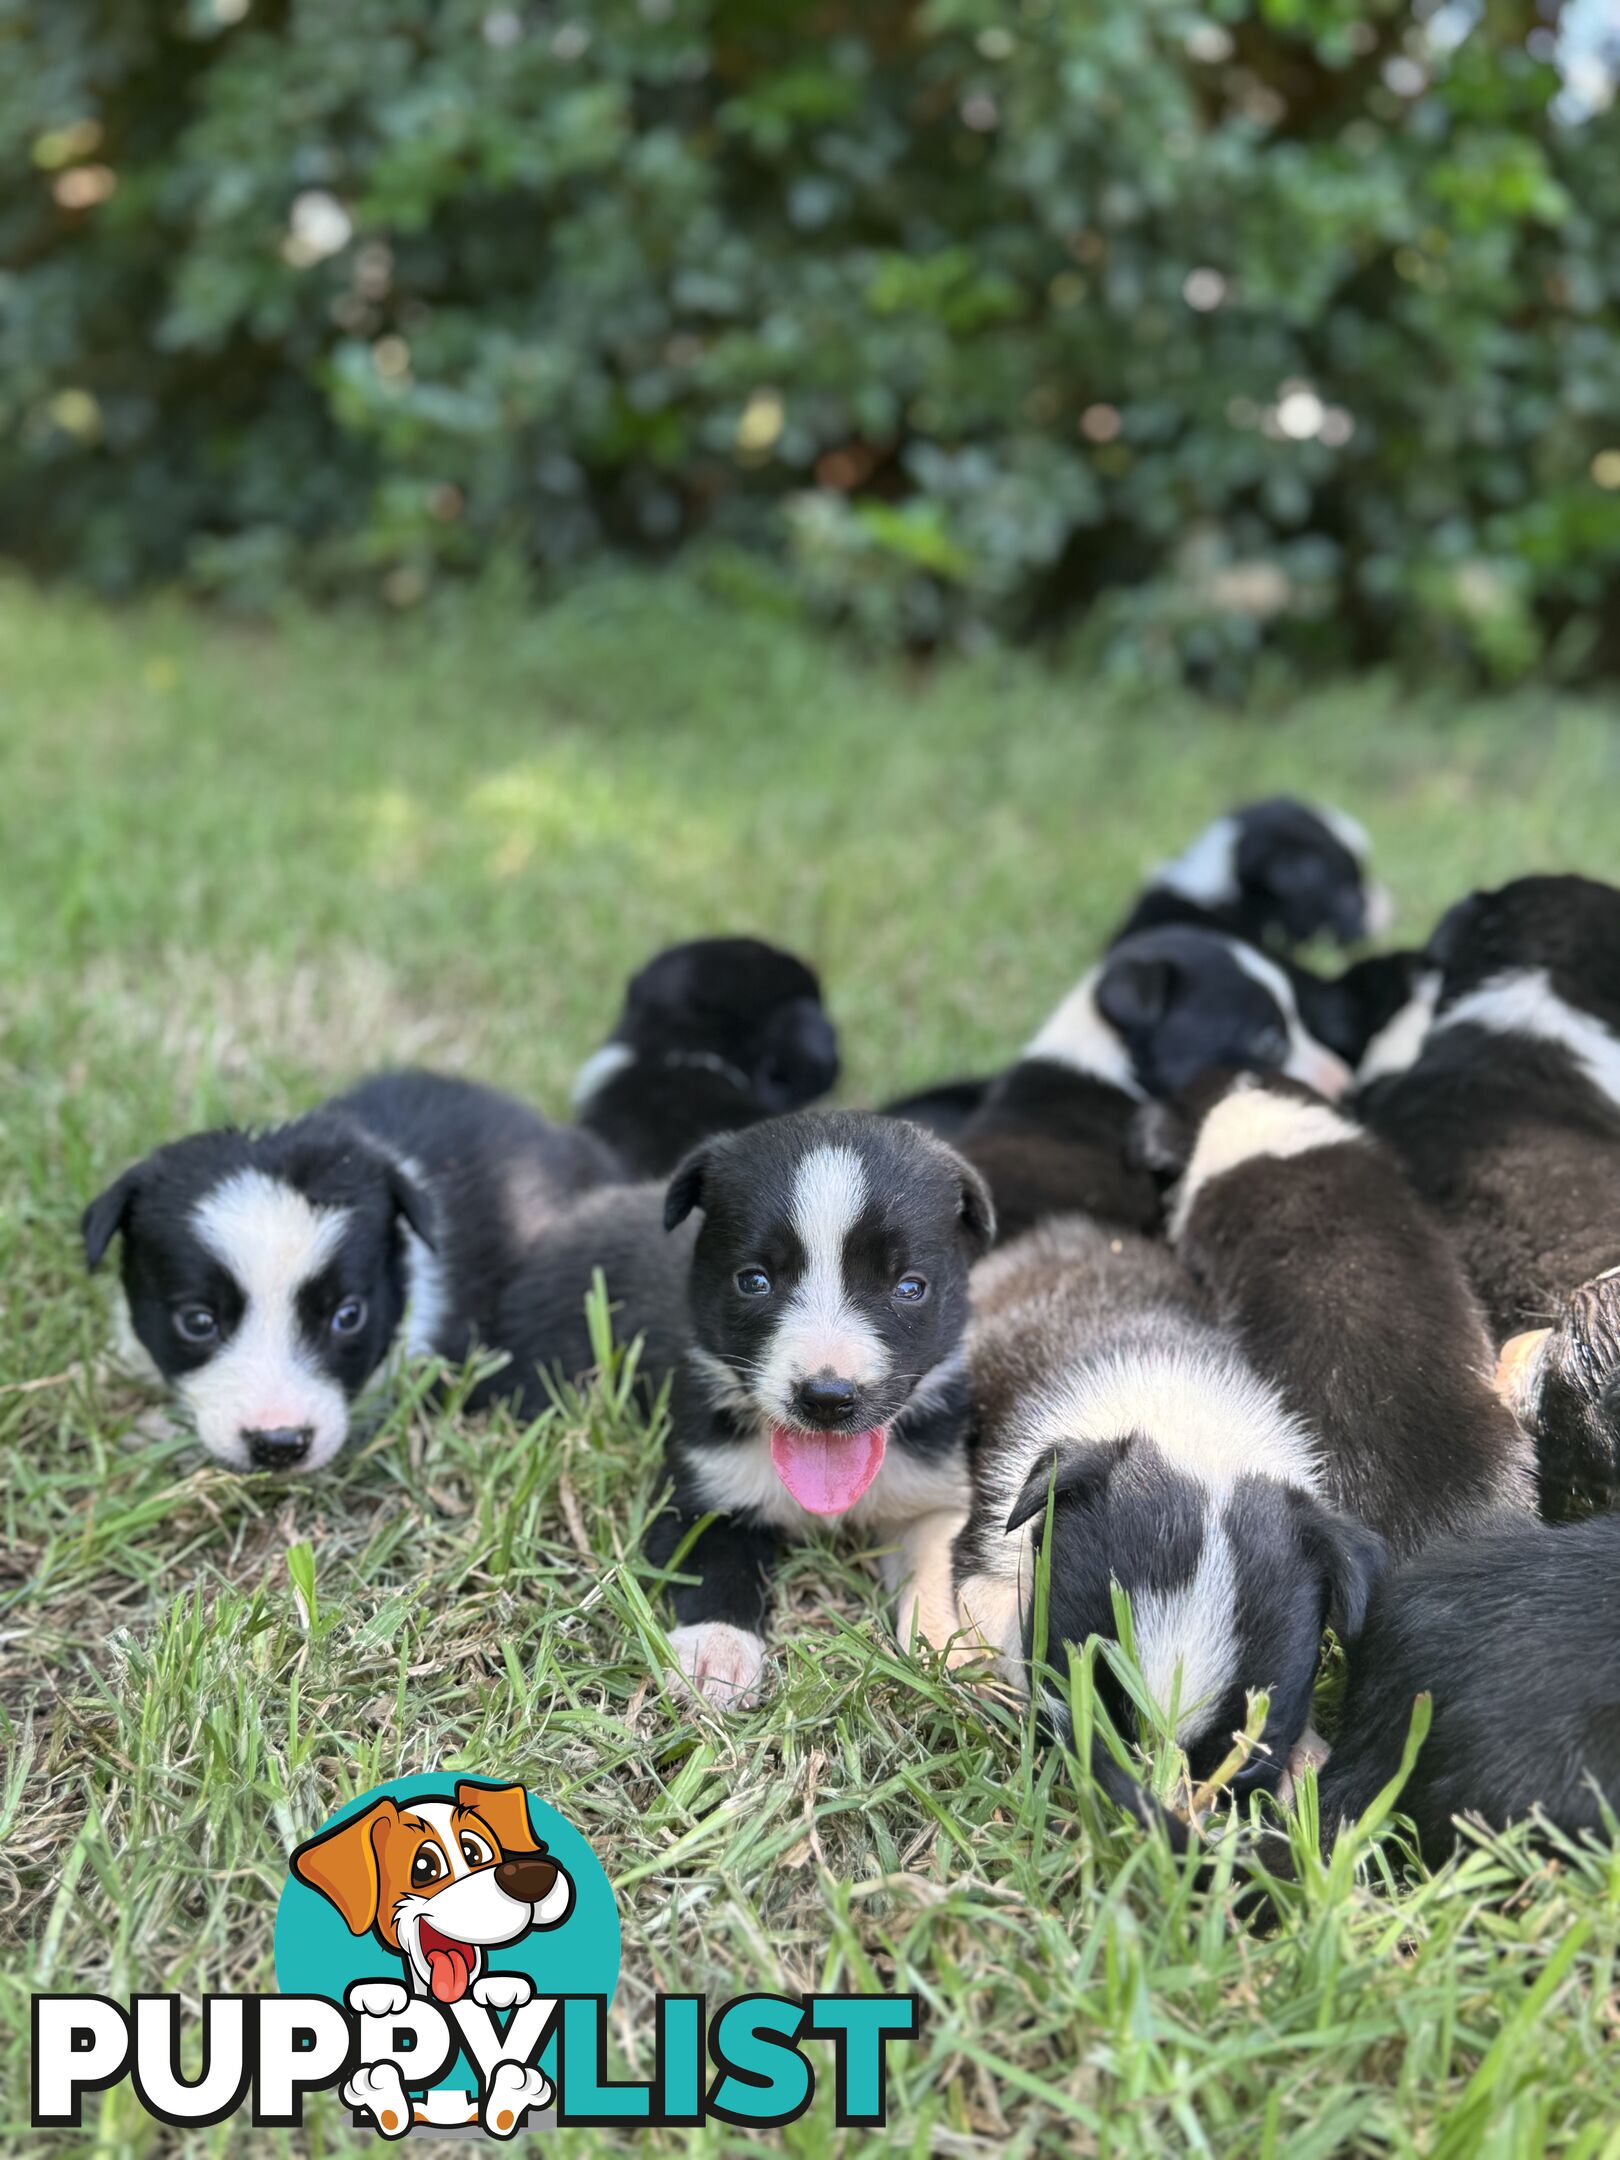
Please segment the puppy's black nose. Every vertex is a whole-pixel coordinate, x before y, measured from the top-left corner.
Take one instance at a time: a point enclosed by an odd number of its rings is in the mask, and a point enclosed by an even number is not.
[[[314,1437],[314,1428],[308,1427],[244,1430],[242,1436],[247,1445],[251,1461],[255,1467],[273,1471],[288,1468],[300,1461],[308,1453]]]
[[[848,1415],[855,1405],[857,1390],[854,1382],[826,1372],[806,1378],[795,1390],[795,1407],[811,1423],[835,1421]]]

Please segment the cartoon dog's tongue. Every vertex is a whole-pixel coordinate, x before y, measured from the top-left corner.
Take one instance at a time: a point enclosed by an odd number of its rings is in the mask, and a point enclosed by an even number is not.
[[[425,1924],[422,1930],[421,1948],[429,1966],[430,1989],[434,1999],[443,2004],[452,2004],[460,2000],[466,1992],[472,1975],[473,1951]]]
[[[771,1433],[771,1452],[774,1469],[791,1495],[810,1513],[826,1516],[839,1515],[851,1507],[869,1487],[879,1472],[884,1457],[886,1433],[882,1427],[855,1433],[806,1432],[775,1425]]]

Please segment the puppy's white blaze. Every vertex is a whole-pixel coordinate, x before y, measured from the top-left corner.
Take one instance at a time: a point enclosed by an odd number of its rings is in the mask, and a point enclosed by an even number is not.
[[[1200,1193],[1212,1181],[1258,1158],[1291,1158],[1326,1147],[1362,1142],[1366,1137],[1361,1128],[1325,1103],[1305,1103],[1270,1091],[1261,1084],[1238,1083],[1206,1117],[1175,1198],[1169,1228],[1173,1242],[1182,1236]]]
[[[179,1379],[176,1390],[209,1452],[236,1469],[251,1467],[243,1431],[311,1427],[313,1435],[309,1451],[293,1468],[301,1474],[317,1469],[339,1451],[347,1434],[348,1408],[342,1388],[312,1361],[300,1335],[296,1302],[298,1291],[326,1265],[341,1242],[350,1220],[348,1210],[316,1207],[292,1186],[258,1171],[242,1171],[223,1182],[194,1209],[191,1223],[199,1241],[229,1270],[245,1301],[242,1316],[232,1336],[204,1365]]]
[[[1438,971],[1424,971],[1415,979],[1409,999],[1369,1041],[1355,1076],[1358,1086],[1405,1071],[1417,1062],[1432,1025],[1442,979]]]
[[[1159,864],[1152,874],[1152,883],[1205,907],[1217,906],[1235,901],[1239,890],[1236,872],[1236,851],[1240,835],[1236,819],[1222,815],[1205,828],[1180,855]]]
[[[1045,1060],[1106,1081],[1141,1100],[1145,1094],[1122,1038],[1098,1010],[1095,993],[1102,971],[1102,963],[1091,969],[1055,1010],[1024,1049],[1023,1058]]]
[[[1240,940],[1227,939],[1229,949],[1240,968],[1270,993],[1284,1018],[1289,1040],[1289,1054],[1282,1069],[1287,1076],[1311,1086],[1326,1097],[1337,1098],[1348,1088],[1351,1077],[1349,1065],[1310,1035],[1300,1016],[1294,990],[1285,972],[1265,955]]]
[[[1185,1747],[1210,1729],[1216,1707],[1237,1674],[1237,1585],[1235,1561],[1224,1525],[1212,1515],[1207,1521],[1197,1568],[1188,1583],[1163,1591],[1140,1590],[1132,1597],[1132,1619],[1139,1667],[1158,1706],[1167,1715],[1173,1701],[1176,1707],[1175,1738]]]
[[[1340,843],[1364,866],[1371,856],[1371,838],[1365,827],[1351,814],[1334,805],[1318,802],[1312,806],[1320,820]]]
[[[576,1113],[584,1109],[605,1085],[635,1062],[635,1053],[627,1044],[609,1041],[584,1061],[576,1074],[570,1090],[570,1104]]]
[[[780,1422],[791,1423],[793,1390],[806,1378],[824,1371],[865,1386],[884,1376],[889,1364],[885,1347],[851,1299],[844,1273],[844,1243],[868,1202],[869,1188],[864,1166],[857,1152],[843,1145],[815,1148],[798,1164],[788,1218],[805,1254],[804,1271],[787,1299],[760,1364],[759,1399]]]
[[[1554,990],[1546,969],[1504,970],[1448,1006],[1432,1024],[1431,1035],[1463,1025],[1473,1025],[1491,1033],[1524,1035],[1564,1047],[1596,1088],[1613,1102],[1620,1103],[1620,1039],[1597,1018],[1569,1005]]]

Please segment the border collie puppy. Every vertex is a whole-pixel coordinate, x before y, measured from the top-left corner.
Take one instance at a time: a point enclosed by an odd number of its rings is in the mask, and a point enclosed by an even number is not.
[[[1543,1512],[1560,1513],[1582,1498],[1603,1498],[1620,1478],[1620,1027],[1620,890],[1579,876],[1530,877],[1462,901],[1444,917],[1427,949],[1428,970],[1407,1010],[1374,1042],[1359,1077],[1357,1112],[1398,1152],[1416,1188],[1450,1230],[1504,1357],[1504,1381],[1539,1443]]]
[[[1565,1834],[1607,1833],[1600,1802],[1620,1811],[1620,1515],[1608,1514],[1557,1529],[1533,1524],[1480,1539],[1436,1547],[1389,1574],[1374,1593],[1364,1632],[1351,1653],[1340,1731],[1318,1789],[1325,1840],[1360,1815],[1397,1772],[1417,1694],[1432,1696],[1432,1724],[1397,1807],[1414,1821],[1426,1861],[1437,1865],[1458,1841],[1454,1817],[1466,1813],[1499,1830],[1538,1811]]]
[[[615,1032],[577,1074],[572,1097],[578,1121],[611,1145],[631,1176],[666,1178],[689,1148],[708,1136],[808,1105],[835,1085],[839,1070],[837,1036],[823,1006],[815,973],[795,956],[751,937],[700,939],[661,951],[631,980]]]
[[[954,1573],[960,1619],[1020,1689],[1029,1688],[1035,1566],[1051,1493],[1048,1640],[1054,1646],[1115,1634],[1110,1582],[1130,1593],[1137,1661],[1199,1781],[1213,1773],[1246,1721],[1248,1694],[1265,1688],[1271,1697],[1266,1739],[1236,1781],[1239,1790],[1276,1785],[1307,1728],[1323,1623],[1354,1635],[1384,1551],[1377,1535],[1326,1506],[1313,1436],[1211,1318],[1201,1293],[1165,1247],[1072,1219],[1052,1222],[999,1252],[975,1272],[969,1354],[978,1428],[971,1513],[954,1544]],[[1099,1666],[1098,1689],[1122,1734],[1136,1723],[1123,1689]]]
[[[306,1116],[266,1132],[214,1129],[165,1145],[121,1175],[83,1214],[86,1263],[97,1268],[115,1235],[123,1238],[116,1346],[126,1366],[170,1390],[208,1452],[233,1469],[309,1472],[332,1460],[347,1439],[352,1404],[394,1351],[460,1360],[491,1330],[501,1281],[522,1250],[580,1192],[619,1174],[606,1148],[589,1134],[549,1125],[519,1101],[466,1081],[413,1070],[378,1076]]]
[[[1173,1247],[1245,1354],[1315,1439],[1318,1488],[1331,1503],[1379,1532],[1395,1554],[1535,1511],[1534,1456],[1529,1441],[1491,1384],[1494,1356],[1485,1321],[1446,1233],[1416,1195],[1392,1152],[1352,1120],[1299,1085],[1273,1074],[1213,1077],[1176,1105],[1156,1105],[1142,1113],[1161,1155],[1185,1166],[1168,1225]]]
[[[682,1672],[695,1691],[719,1705],[746,1700],[762,1674],[769,1574],[778,1543],[837,1521],[876,1541],[901,1540],[894,1581],[910,1577],[909,1532],[940,1509],[961,1509],[967,1494],[968,1387],[962,1345],[970,1264],[988,1247],[994,1227],[989,1196],[976,1173],[928,1134],[873,1113],[798,1113],[707,1142],[685,1161],[669,1187],[663,1220],[672,1232],[700,1213],[688,1271],[689,1347],[674,1376],[668,1458],[674,1494],[648,1545],[654,1561],[665,1566],[711,1511],[717,1515],[681,1561],[680,1572],[697,1578],[673,1591],[677,1625],[670,1638]]]
[[[1344,946],[1387,933],[1394,911],[1387,890],[1369,880],[1370,840],[1359,823],[1340,810],[1280,796],[1236,808],[1211,822],[1182,853],[1155,869],[1114,941],[1142,930],[1178,924],[1223,931],[1257,945],[1301,946],[1322,935]]]
[[[992,1083],[983,1107],[962,1129],[958,1145],[989,1182],[1005,1239],[1052,1215],[1076,1212],[1145,1232],[1159,1223],[1159,1196],[1147,1171],[1131,1159],[1130,1136],[1137,1109],[1145,1098],[1171,1093],[1215,1066],[1282,1070],[1330,1095],[1343,1091],[1349,1067],[1306,1032],[1287,974],[1275,961],[1236,939],[1202,929],[1166,928],[1125,939],[1092,968],[1029,1044],[1020,1060]]]

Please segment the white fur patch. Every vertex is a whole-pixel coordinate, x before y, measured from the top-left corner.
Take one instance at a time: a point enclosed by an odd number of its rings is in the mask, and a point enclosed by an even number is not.
[[[1359,865],[1365,866],[1371,855],[1371,840],[1366,828],[1351,814],[1331,804],[1319,802],[1311,806],[1323,824],[1357,861]]]
[[[1406,1071],[1417,1062],[1431,1028],[1442,981],[1439,971],[1425,970],[1415,979],[1409,999],[1369,1042],[1356,1072],[1357,1087]]]
[[[1240,836],[1238,822],[1231,816],[1221,816],[1204,829],[1180,855],[1158,865],[1150,877],[1153,884],[1209,909],[1233,902],[1239,893],[1235,859]]]
[[[627,1044],[609,1041],[587,1058],[576,1074],[570,1090],[570,1104],[576,1114],[584,1110],[598,1093],[613,1079],[635,1062],[635,1053]]]
[[[304,1474],[328,1462],[342,1446],[348,1430],[348,1407],[342,1388],[311,1359],[301,1337],[296,1306],[298,1290],[324,1268],[340,1244],[350,1219],[347,1210],[315,1207],[291,1185],[251,1169],[230,1176],[201,1201],[191,1217],[197,1239],[227,1268],[245,1299],[236,1330],[205,1364],[180,1378],[175,1388],[208,1451],[236,1470],[252,1467],[245,1431],[310,1427],[313,1435],[308,1453],[293,1468]]]
[[[1620,1104],[1620,1041],[1600,1020],[1569,1005],[1553,989],[1546,969],[1504,970],[1448,1006],[1432,1024],[1431,1035],[1467,1024],[1494,1034],[1516,1034],[1559,1045],[1569,1053],[1592,1084],[1611,1101]]]
[[[407,1223],[402,1222],[407,1303],[401,1338],[404,1353],[412,1358],[434,1354],[451,1308],[450,1289],[442,1256],[428,1246]],[[430,1190],[419,1167],[410,1157],[396,1157],[400,1169],[423,1192]]]
[[[789,1219],[806,1256],[804,1270],[786,1301],[761,1362],[755,1394],[761,1407],[780,1424],[793,1424],[792,1399],[799,1382],[823,1372],[867,1386],[884,1375],[889,1362],[885,1346],[850,1298],[844,1274],[844,1242],[868,1202],[868,1183],[860,1155],[846,1146],[822,1146],[807,1154],[797,1167]]]
[[[1307,1103],[1271,1092],[1263,1084],[1237,1084],[1212,1110],[1201,1126],[1195,1148],[1178,1188],[1169,1225],[1172,1243],[1182,1237],[1199,1194],[1210,1182],[1255,1159],[1290,1158],[1327,1147],[1359,1143],[1367,1137],[1358,1126],[1323,1102]]]
[[[1291,1047],[1282,1071],[1330,1098],[1336,1098],[1346,1091],[1351,1077],[1349,1066],[1307,1032],[1299,1013],[1293,989],[1285,972],[1268,957],[1239,939],[1226,940],[1236,964],[1273,997],[1283,1018]]]
[[[1023,1051],[1023,1058],[1045,1060],[1104,1080],[1140,1100],[1145,1095],[1123,1040],[1097,1008],[1096,993],[1104,962],[1091,969],[1055,1010]]]
[[[758,1690],[765,1663],[765,1644],[759,1635],[726,1622],[713,1621],[678,1627],[668,1635],[677,1660],[677,1678],[693,1694],[719,1709],[744,1708]]]
[[[1214,1710],[1237,1675],[1237,1579],[1234,1555],[1224,1525],[1210,1514],[1196,1571],[1188,1582],[1165,1591],[1139,1590],[1132,1599],[1132,1620],[1139,1667],[1158,1706],[1167,1715],[1175,1704],[1174,1737],[1185,1747],[1209,1730]]]

